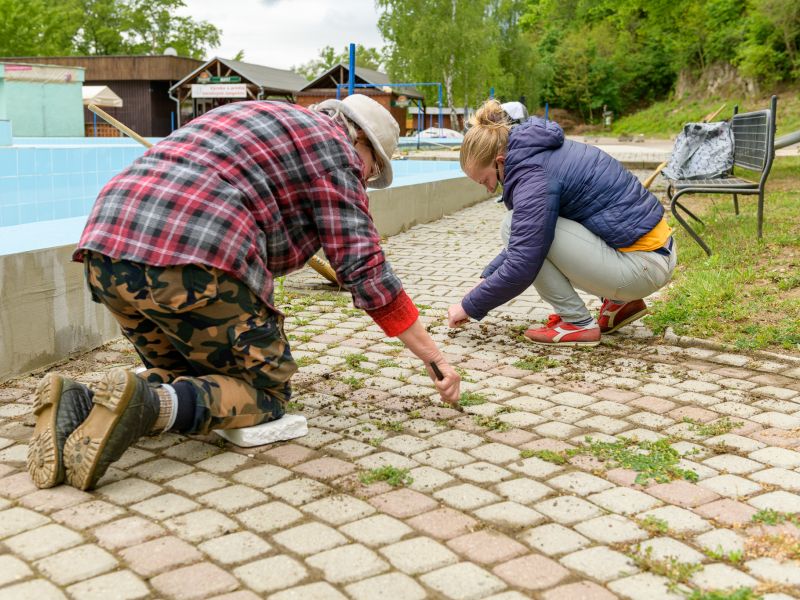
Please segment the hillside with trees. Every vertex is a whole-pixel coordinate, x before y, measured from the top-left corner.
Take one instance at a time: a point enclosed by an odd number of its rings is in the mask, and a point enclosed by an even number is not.
[[[375,0],[382,14],[378,25],[387,44],[386,65],[393,80],[440,81],[445,84],[446,104],[453,106],[475,105],[494,91],[503,101],[524,98],[530,108],[547,103],[577,113],[586,122],[598,122],[603,105],[621,115],[674,95],[682,98],[687,92],[708,95],[732,93],[753,96],[797,85],[800,72],[800,2],[793,0]]]

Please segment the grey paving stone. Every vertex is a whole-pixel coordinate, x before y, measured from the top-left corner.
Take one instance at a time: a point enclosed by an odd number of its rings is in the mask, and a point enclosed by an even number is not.
[[[4,543],[11,552],[27,560],[38,559],[82,543],[83,539],[81,535],[71,530],[56,524],[50,524],[33,530],[27,531],[6,539]]]
[[[558,523],[565,525],[569,525],[595,517],[602,515],[602,510],[595,505],[580,498],[569,496],[557,496],[534,504],[533,508]]]
[[[122,600],[134,600],[150,597],[150,591],[145,583],[129,570],[122,570],[96,577],[92,579],[75,584],[66,589],[70,596],[76,600],[107,600],[111,598]]]
[[[684,596],[678,593],[669,591],[669,580],[651,573],[642,573],[618,580],[608,584],[608,588],[622,597],[631,600],[684,600]]]
[[[432,491],[440,488],[454,480],[452,476],[436,468],[427,466],[422,466],[408,471],[413,480],[409,487],[417,491],[426,492]]]
[[[372,551],[360,544],[351,544],[322,552],[309,557],[305,560],[309,565],[324,572],[325,580],[334,583],[348,583],[385,572],[391,567]]]
[[[272,549],[271,545],[260,537],[248,531],[242,531],[207,540],[197,547],[216,562],[228,565],[235,564],[250,560],[266,553]]]
[[[691,582],[702,589],[730,589],[734,590],[742,587],[755,588],[758,584],[757,580],[741,571],[726,564],[716,563],[705,565],[704,569],[694,574],[691,578]]]
[[[287,548],[294,553],[304,556],[318,553],[347,543],[348,539],[336,530],[320,523],[310,522],[273,534],[272,539],[277,543]]]
[[[553,477],[547,480],[547,485],[570,494],[575,494],[583,496],[600,492],[612,488],[613,484],[605,480],[590,474],[581,472],[573,472]]]
[[[40,572],[56,584],[63,586],[97,576],[113,569],[118,565],[118,561],[109,553],[93,544],[87,544],[82,546],[57,553],[39,561],[35,565]]]
[[[628,543],[645,539],[649,535],[632,521],[621,516],[617,515],[606,515],[599,517],[584,521],[575,525],[575,530],[587,537],[603,544],[609,544]]]
[[[794,492],[800,492],[800,473],[781,468],[770,468],[750,474],[750,479],[763,484],[772,485],[782,488],[787,491]]]
[[[234,531],[239,528],[237,523],[219,512],[208,509],[204,509],[170,518],[163,522],[164,526],[181,538],[190,542],[198,542]]]
[[[296,560],[285,555],[279,555],[248,563],[233,570],[234,575],[242,581],[250,588],[258,592],[268,592],[293,586],[306,578],[308,572],[305,567]]]
[[[707,550],[721,554],[727,554],[733,552],[744,552],[745,546],[745,539],[741,536],[733,531],[728,529],[715,529],[696,537],[695,540],[698,545]]]
[[[702,518],[687,510],[676,506],[666,506],[646,511],[637,515],[637,519],[645,519],[649,516],[667,522],[670,530],[679,533],[699,533],[704,532],[712,528],[710,524]]]
[[[642,554],[649,550],[651,557],[656,560],[666,561],[673,557],[682,563],[701,563],[705,561],[706,557],[702,554],[689,546],[675,539],[667,537],[659,537],[647,540],[641,543],[639,547]]]
[[[400,573],[389,573],[348,585],[346,589],[349,595],[355,600],[376,600],[386,598],[388,593],[404,600],[421,600],[428,597],[427,592],[417,583],[409,577]]]
[[[339,525],[365,517],[374,513],[375,509],[373,506],[361,500],[351,496],[342,494],[338,494],[312,502],[301,507],[303,511],[331,524],[335,525]]]
[[[786,513],[796,513],[800,512],[800,494],[795,494],[781,490],[770,492],[748,499],[747,503],[756,508],[761,510],[770,509]]]
[[[315,583],[295,587],[270,595],[268,600],[346,600],[346,597],[326,582],[317,582]]]
[[[639,570],[630,558],[621,553],[602,546],[598,546],[569,554],[559,559],[562,565],[602,582],[607,582],[628,575],[634,574]]]
[[[589,539],[571,529],[558,524],[546,524],[531,529],[520,535],[519,539],[535,549],[547,555],[551,556],[573,552],[582,549],[591,544]]]
[[[495,525],[500,527],[520,529],[538,524],[545,520],[544,516],[536,511],[523,505],[513,502],[508,501],[482,507],[474,511],[475,516],[481,520]]]
[[[415,575],[428,572],[441,567],[458,562],[458,557],[444,545],[428,537],[416,537],[381,548],[380,553],[396,568],[410,575]]]
[[[261,533],[265,533],[283,528],[303,518],[303,513],[281,502],[272,502],[244,511],[235,517],[251,530]]]
[[[62,600],[67,597],[55,586],[51,583],[43,579],[36,579],[0,589],[0,600]]]
[[[378,514],[356,521],[345,524],[339,528],[343,533],[368,546],[381,546],[398,541],[413,530],[403,522],[387,515]]]
[[[800,566],[794,561],[780,562],[773,558],[759,558],[745,563],[747,570],[754,576],[762,580],[792,586],[800,586]]]
[[[493,489],[498,493],[512,501],[522,504],[529,504],[541,499],[553,493],[553,489],[541,483],[525,478],[519,478],[510,481],[506,481],[496,485]]]
[[[462,484],[442,489],[433,493],[434,498],[438,499],[452,507],[463,510],[471,510],[492,503],[499,501],[500,497],[493,493],[471,484]]]
[[[661,501],[643,492],[627,487],[614,487],[598,493],[587,496],[587,500],[611,512],[619,514],[628,515],[634,514],[662,505]]]
[[[451,565],[423,575],[420,578],[424,584],[432,588],[446,598],[454,600],[476,600],[494,592],[505,589],[506,585],[502,580],[474,564],[461,562],[455,565]]]
[[[33,529],[45,524],[50,520],[47,517],[25,508],[19,507],[16,507],[0,512],[0,539],[6,537],[14,535],[28,530]]]
[[[27,578],[33,573],[26,563],[10,555],[0,556],[0,587]]]

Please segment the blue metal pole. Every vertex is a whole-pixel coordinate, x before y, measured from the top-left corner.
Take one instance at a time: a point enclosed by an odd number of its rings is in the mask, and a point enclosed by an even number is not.
[[[97,114],[93,112],[93,133],[94,137],[97,137]]]
[[[352,42],[349,47],[349,71],[348,94],[351,95],[354,93],[355,81],[355,61],[356,45]]]
[[[170,128],[171,132],[175,130],[175,113],[174,111],[170,113]]]
[[[491,87],[490,90],[490,94],[489,92],[490,99],[494,99],[495,95],[495,91],[494,87]]]
[[[545,113],[544,117],[545,123],[547,122],[548,118],[549,107],[549,103],[546,103],[545,106]]]
[[[438,124],[440,131],[441,136],[441,130],[443,127],[442,101],[442,85],[438,83],[438,99],[439,115]]]

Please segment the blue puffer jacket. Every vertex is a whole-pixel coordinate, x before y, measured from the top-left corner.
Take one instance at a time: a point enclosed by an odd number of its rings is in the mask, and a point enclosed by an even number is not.
[[[554,238],[556,222],[558,216],[578,222],[601,238],[612,248],[623,248],[631,245],[655,227],[663,217],[664,211],[658,200],[639,183],[635,176],[609,155],[595,147],[564,139],[563,131],[557,123],[534,117],[511,130],[504,168],[503,200],[507,208],[514,210],[508,247],[495,258],[484,273],[486,280],[462,299],[462,306],[470,317],[480,320],[491,310],[524,292],[535,280]]]

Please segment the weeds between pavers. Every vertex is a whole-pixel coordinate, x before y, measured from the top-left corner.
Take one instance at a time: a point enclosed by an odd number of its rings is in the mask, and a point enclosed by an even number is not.
[[[487,402],[487,397],[481,394],[473,392],[466,391],[461,394],[459,401],[459,405],[463,407],[472,406],[483,404]]]
[[[667,521],[658,518],[653,515],[647,515],[644,519],[636,520],[637,524],[643,529],[652,535],[663,535],[669,533],[669,525]]]
[[[686,584],[693,575],[704,568],[703,564],[693,563],[686,563],[680,562],[675,556],[670,556],[663,559],[657,559],[652,556],[653,550],[651,546],[642,551],[640,547],[637,547],[635,552],[629,555],[637,567],[644,571],[648,571],[666,578],[669,580],[667,587],[670,591],[674,592],[679,590],[678,586],[681,584]]]
[[[754,523],[761,523],[767,525],[779,525],[786,522],[791,523],[800,528],[800,513],[786,513],[770,509],[762,509],[752,515],[751,520]]]
[[[737,550],[725,551],[720,545],[715,550],[705,549],[704,552],[707,556],[713,560],[726,562],[737,565],[741,564],[744,560],[744,552],[741,550]]]
[[[389,465],[378,468],[365,472],[359,473],[359,479],[363,485],[369,485],[373,483],[384,481],[393,487],[400,487],[412,484],[414,479],[409,475],[409,469],[401,469]]]
[[[762,600],[763,596],[757,593],[750,588],[739,588],[735,590],[712,590],[708,591],[694,590],[686,597],[686,600]]]
[[[542,356],[530,356],[514,362],[512,366],[519,369],[528,370],[535,372],[539,372],[545,369],[561,366],[561,362]]]
[[[743,425],[743,422],[737,421],[736,422],[730,421],[729,417],[725,417],[717,421],[710,423],[700,423],[685,416],[682,422],[690,425],[689,429],[691,432],[704,437],[711,437],[725,434]]]
[[[476,425],[500,432],[508,431],[511,427],[508,423],[501,421],[495,417],[479,415],[473,415],[473,420]]]
[[[607,468],[626,468],[637,472],[636,484],[644,485],[651,479],[657,483],[665,483],[677,479],[683,479],[694,482],[700,477],[693,471],[677,467],[682,457],[678,451],[671,447],[669,437],[654,441],[641,441],[625,438],[612,442],[597,441],[587,436],[585,445],[570,449],[556,452],[550,451],[536,451],[531,455],[556,464],[562,464],[574,456],[583,455],[591,455],[606,463]]]

